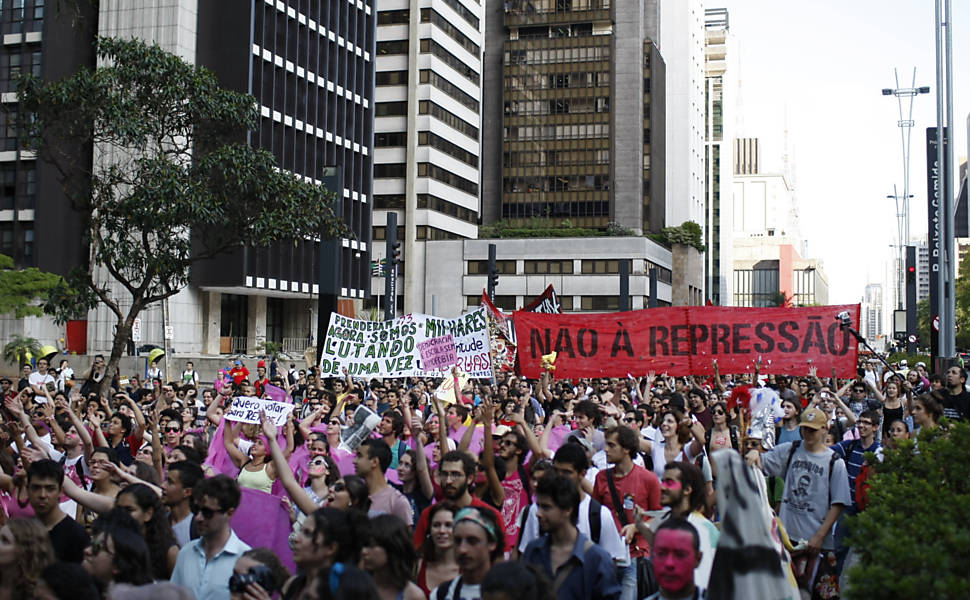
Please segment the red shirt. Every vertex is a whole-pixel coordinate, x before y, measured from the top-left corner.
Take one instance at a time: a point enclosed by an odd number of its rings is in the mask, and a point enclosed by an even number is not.
[[[243,381],[248,378],[249,374],[250,374],[248,370],[245,366],[235,366],[229,373],[230,377],[232,378],[235,385],[239,385]]]
[[[635,518],[633,508],[634,504],[645,510],[661,510],[660,502],[661,490],[659,478],[651,471],[637,465],[633,465],[633,469],[627,475],[620,477],[614,475],[614,480],[620,502],[626,513],[628,523],[634,523]],[[611,510],[618,530],[622,530],[623,524],[617,515],[607,479],[607,470],[601,470],[596,476],[592,494],[593,498]],[[631,557],[650,556],[649,546],[639,533],[637,534],[630,546]]]
[[[429,515],[433,505],[427,508],[422,512],[414,531],[414,543],[416,548],[420,548],[427,532],[429,525]],[[500,529],[504,535],[505,527],[504,522],[500,513],[493,507],[489,505],[477,497],[472,494],[470,506],[491,511],[495,517]],[[505,550],[510,552],[518,540],[510,539],[506,536]]]

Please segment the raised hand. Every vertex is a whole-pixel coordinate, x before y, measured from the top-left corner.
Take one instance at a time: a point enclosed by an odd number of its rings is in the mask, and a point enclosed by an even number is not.
[[[277,439],[278,429],[274,422],[266,416],[264,411],[260,411],[261,429],[268,439],[273,440]]]

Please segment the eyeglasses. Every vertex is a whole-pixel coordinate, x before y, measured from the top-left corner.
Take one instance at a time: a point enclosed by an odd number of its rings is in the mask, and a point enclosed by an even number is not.
[[[205,519],[209,519],[213,518],[217,514],[221,514],[225,512],[224,509],[213,509],[208,507],[198,506],[194,506],[193,509],[193,513],[198,516],[199,515],[203,516]]]
[[[92,540],[89,546],[91,550],[92,555],[96,555],[102,552],[106,552],[108,554],[113,556],[115,554],[107,547],[107,540],[104,538],[96,540]]]
[[[712,411],[713,416],[714,415],[724,415],[726,414],[725,411],[721,410],[716,410]]]
[[[854,391],[852,392],[859,393],[864,393],[866,389],[862,388],[856,388],[852,390]]]
[[[515,446],[517,443],[513,440],[504,440],[504,439],[499,442],[501,446]]]
[[[331,491],[336,493],[337,492],[345,491],[346,489],[346,484],[343,482],[337,482],[332,486],[330,487]]]

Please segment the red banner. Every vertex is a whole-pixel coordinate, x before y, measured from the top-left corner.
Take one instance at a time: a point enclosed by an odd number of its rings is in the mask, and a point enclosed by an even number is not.
[[[858,349],[857,339],[835,319],[840,312],[848,310],[853,328],[858,328],[860,306],[849,305],[791,308],[672,307],[606,314],[547,314],[517,311],[514,318],[521,371],[527,377],[536,378],[541,375],[541,355],[556,351],[556,378],[624,377],[628,374],[643,375],[651,371],[675,376],[712,374],[715,359],[722,374],[753,372],[759,357],[761,361],[760,373],[803,375],[815,366],[819,377],[830,376],[833,369],[843,378],[855,377]]]
[[[545,290],[536,298],[530,303],[520,310],[540,313],[555,314],[559,314],[562,312],[560,303],[558,297],[552,284],[549,284]]]

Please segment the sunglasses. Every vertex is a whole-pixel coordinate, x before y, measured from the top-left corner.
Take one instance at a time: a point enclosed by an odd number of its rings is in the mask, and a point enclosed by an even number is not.
[[[623,419],[622,417],[622,422],[627,423],[633,423],[635,422],[635,418],[631,417],[624,417]]]
[[[210,519],[217,514],[221,514],[225,512],[224,509],[213,509],[208,507],[196,506],[192,508],[195,515],[200,515],[207,519]]]
[[[309,463],[310,466],[318,467],[323,466],[327,463],[323,460],[314,460]]]
[[[330,488],[332,492],[341,492],[346,490],[346,486],[344,482],[337,482]]]
[[[721,410],[715,410],[711,413],[714,415],[724,415],[726,414],[725,411]]]
[[[181,432],[181,428],[174,427],[170,427],[163,430],[167,433],[176,433]]]

